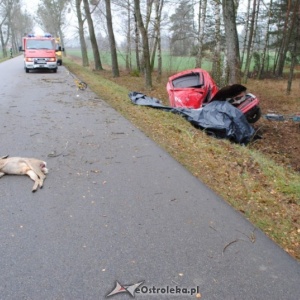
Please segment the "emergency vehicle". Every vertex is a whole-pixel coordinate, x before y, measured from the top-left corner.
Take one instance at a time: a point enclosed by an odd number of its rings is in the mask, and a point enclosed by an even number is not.
[[[24,68],[27,74],[29,70],[40,69],[48,69],[57,72],[58,65],[57,63],[56,52],[61,51],[60,46],[57,50],[56,47],[55,38],[48,34],[43,35],[45,36],[37,36],[30,34],[22,38],[22,45],[19,50],[24,52]]]

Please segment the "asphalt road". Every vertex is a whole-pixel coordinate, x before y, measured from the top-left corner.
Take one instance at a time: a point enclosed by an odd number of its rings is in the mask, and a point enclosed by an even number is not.
[[[300,300],[300,264],[292,258],[234,210],[134,126],[88,89],[84,91],[77,91],[72,77],[62,65],[57,73],[37,72],[25,74],[21,56],[0,64],[0,138],[0,155],[31,157],[46,160],[50,170],[42,190],[32,193],[33,182],[27,176],[5,176],[0,179],[0,299],[9,300],[29,299],[38,300],[75,300],[80,299],[89,300],[104,299],[115,287],[117,281],[124,286],[142,282],[140,293],[135,294],[135,299],[196,299],[196,292],[193,296],[185,294],[191,288],[198,288],[198,299],[273,299]],[[122,292],[107,299],[131,299],[130,290]],[[176,287],[181,289],[182,294],[175,295]]]

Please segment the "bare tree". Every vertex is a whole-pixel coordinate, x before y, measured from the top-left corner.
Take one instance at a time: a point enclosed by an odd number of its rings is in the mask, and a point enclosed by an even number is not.
[[[207,4],[207,0],[200,0],[198,6],[199,4],[198,21],[198,50],[196,58],[196,67],[198,67],[200,68],[202,64],[203,44],[205,37],[204,38],[205,32],[205,26],[206,16]]]
[[[213,7],[215,14],[215,33],[214,37],[215,45],[213,53],[212,75],[212,76],[216,82],[219,86],[223,86],[224,84],[221,79],[221,73],[222,75],[221,68],[221,15],[220,2],[216,0],[213,3]]]
[[[137,69],[140,73],[141,69],[140,54],[140,46],[139,48],[140,40],[140,35],[138,23],[135,11],[134,13],[134,22],[135,30],[134,28],[135,38],[135,49],[136,63]]]
[[[152,71],[154,68],[154,64],[156,56],[156,51],[157,53],[157,64],[158,62],[157,69],[157,79],[156,77],[157,82],[161,82],[162,68],[162,59],[161,38],[161,27],[162,13],[162,9],[164,4],[164,0],[154,0],[155,11],[154,30],[154,43],[151,60],[151,67]]]
[[[107,27],[110,45],[111,56],[112,62],[112,69],[113,77],[118,77],[120,76],[119,72],[118,61],[117,55],[115,38],[114,34],[112,21],[111,6],[110,0],[105,0],[106,8],[106,13]]]
[[[121,25],[124,29],[124,35],[126,38],[125,43],[124,41],[123,46],[125,49],[125,67],[127,71],[130,71],[132,67],[132,63],[131,44],[133,39],[132,34],[133,30],[132,29],[132,15],[133,17],[132,11],[133,9],[132,4],[132,0],[119,0],[118,2],[114,1],[114,4],[119,8],[117,17],[122,20]]]
[[[85,66],[89,66],[89,61],[88,56],[86,43],[84,33],[84,20],[82,16],[81,6],[82,0],[76,0],[75,2],[77,18],[78,22],[78,30],[80,42],[82,58],[82,65]]]
[[[247,81],[248,75],[250,68],[251,59],[253,54],[254,40],[256,35],[257,17],[259,9],[259,0],[254,0],[253,2],[253,6],[252,11],[250,24],[249,37],[247,49],[246,62],[243,79],[243,82],[246,83]]]
[[[43,28],[44,32],[48,32],[59,38],[62,46],[64,49],[64,41],[63,26],[67,24],[65,24],[66,17],[65,16],[67,12],[67,5],[69,4],[69,0],[41,0],[38,7],[37,14],[37,21],[42,28]]]
[[[269,32],[271,17],[271,11],[273,2],[274,1],[270,0],[269,7],[267,23],[264,40],[264,45],[262,53],[261,62],[260,68],[257,77],[257,79],[261,79],[262,77],[262,75],[265,69],[266,55],[269,42],[269,38],[270,34]]]
[[[295,27],[293,48],[291,50],[291,60],[290,69],[287,87],[287,94],[290,94],[292,85],[294,71],[297,60],[297,55],[299,55],[298,45],[299,43],[298,42],[300,38],[300,28],[299,30],[300,22],[300,0],[296,0],[293,13],[293,27],[294,29]]]
[[[236,23],[236,15],[235,4],[234,0],[223,0],[222,4],[223,6],[223,16],[225,29],[226,41],[226,50],[228,74],[228,84],[238,83],[242,82],[241,81],[241,69],[240,65],[239,46],[238,36],[237,32]]]
[[[103,70],[102,63],[101,64],[100,54],[99,50],[95,33],[94,25],[92,20],[90,8],[88,0],[83,0],[84,8],[88,25],[91,43],[92,45],[93,56],[94,58],[95,70]]]
[[[290,19],[292,7],[292,1],[287,1],[287,6],[286,10],[284,23],[282,33],[282,37],[280,46],[278,49],[278,61],[276,64],[276,76],[282,76],[283,72],[284,63],[286,59],[286,55],[288,50],[289,39],[291,30]]]
[[[20,45],[21,45],[22,38],[24,35],[24,33],[28,33],[33,31],[32,30],[34,26],[32,18],[25,12],[22,11],[20,5],[15,5],[11,12],[11,16],[10,20],[11,26],[11,45],[13,52],[13,53],[17,53]]]
[[[135,14],[137,20],[137,24],[142,37],[143,51],[144,70],[145,80],[145,84],[146,88],[151,88],[152,86],[152,77],[151,73],[150,54],[149,43],[148,34],[146,28],[143,21],[140,6],[140,1],[138,0],[134,0]]]
[[[244,28],[244,36],[242,44],[243,46],[241,58],[241,66],[243,66],[245,55],[246,57],[247,47],[247,42],[249,34],[249,26],[250,20],[251,4],[251,0],[247,0],[247,7]]]
[[[0,13],[1,17],[0,22],[0,39],[3,57],[7,57],[7,45],[9,41],[10,37],[12,24],[11,20],[11,16],[12,10],[14,6],[14,1],[12,0],[2,0],[0,3]]]
[[[157,41],[155,38],[153,39],[156,33],[155,34],[155,29],[151,30],[153,28],[150,28],[151,22],[151,16],[153,9],[154,0],[147,0],[146,3],[146,13],[144,18],[145,22],[144,23],[145,29],[147,33],[148,39],[149,49],[150,59],[151,73],[153,70],[154,64],[154,60],[152,66],[151,59],[151,44],[153,44],[153,40],[154,40],[154,44],[152,48],[152,54],[153,52],[152,58],[156,59],[155,58],[155,55],[157,47]],[[142,66],[143,70],[145,69],[145,66]],[[144,60],[142,60],[142,64],[144,64]],[[152,32],[153,32],[153,34],[149,33]]]
[[[127,22],[126,26],[127,30],[126,35],[126,69],[129,70],[131,69],[131,13],[130,0],[127,0],[126,4],[127,4],[126,10],[127,12]]]
[[[21,10],[21,4],[19,1],[11,0],[0,0],[0,40],[3,57],[7,57],[8,55],[7,47],[11,47],[11,53],[16,53],[21,43],[22,38],[24,35],[24,33],[28,33],[32,31],[33,27],[33,22],[27,13]]]

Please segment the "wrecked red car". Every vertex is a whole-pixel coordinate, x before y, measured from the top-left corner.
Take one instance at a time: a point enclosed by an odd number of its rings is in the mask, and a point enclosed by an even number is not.
[[[250,93],[246,93],[246,87],[238,84],[225,87],[219,90],[216,84],[208,72],[199,68],[183,71],[170,77],[167,84],[167,90],[169,97],[169,102],[172,107],[182,107],[186,108],[197,109],[210,102],[216,100],[223,101],[227,101],[242,111],[246,117],[249,123],[254,123],[260,118],[261,112],[258,98],[254,95]],[[243,91],[245,93],[239,93]]]
[[[208,103],[217,92],[218,88],[216,84],[207,71],[198,68],[196,69],[183,71],[170,77],[167,86],[167,90],[169,97],[170,105],[173,107],[181,107],[192,108],[196,109],[200,108],[203,104]]]

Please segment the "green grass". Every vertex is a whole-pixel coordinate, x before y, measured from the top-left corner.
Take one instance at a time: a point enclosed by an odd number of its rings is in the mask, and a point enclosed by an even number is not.
[[[2,62],[8,60],[8,58],[3,58],[1,55],[0,58],[0,62]]]
[[[177,56],[171,56],[167,53],[163,53],[162,58],[162,69],[168,72],[173,72],[180,71],[188,69],[193,69],[195,66],[195,57]],[[101,51],[100,58],[101,56],[101,61],[103,66],[107,65],[111,66],[111,57],[110,52]],[[118,63],[121,68],[125,68],[125,54],[121,52],[118,52]],[[81,58],[81,49],[67,49],[68,55],[72,55]],[[202,68],[207,69],[211,69],[211,63],[206,60],[204,60]],[[135,55],[136,54],[132,53],[132,65],[134,70],[136,67],[136,62]],[[88,57],[90,62],[94,61],[93,60],[93,55],[91,50],[88,51]]]
[[[171,73],[175,73],[179,71],[195,68],[195,57],[191,56],[174,56],[170,55],[168,51],[164,51],[162,55],[162,68],[164,72]],[[101,51],[100,54],[101,61],[103,66],[111,66],[111,55],[109,51]],[[117,55],[118,57],[118,63],[121,68],[125,68],[125,53],[119,51]],[[212,67],[212,63],[208,58],[204,57],[201,68],[210,71]],[[67,51],[68,55],[72,55],[81,58],[81,50],[76,48],[68,48]],[[269,61],[269,71],[272,71],[272,66],[274,62],[274,58],[275,54],[271,53],[268,57]],[[136,59],[135,54],[133,51],[131,56],[132,64],[132,69],[135,70],[136,68]],[[88,55],[89,61],[92,63],[94,59],[93,56],[92,50],[88,49]],[[253,70],[255,63],[254,59],[251,60],[250,71]],[[289,73],[289,67],[284,68],[284,73]],[[157,59],[155,62],[155,67],[157,67]],[[207,52],[209,57],[211,53]],[[299,72],[296,69],[295,73]],[[245,60],[243,66],[245,66]]]
[[[259,164],[261,166],[264,173],[268,178],[273,178],[274,186],[275,190],[280,192],[286,195],[290,198],[289,201],[295,201],[300,206],[300,186],[299,175],[291,173],[287,182],[286,174],[288,170],[281,166],[277,166],[273,161],[260,154],[260,153],[255,151],[252,154],[255,159]]]

